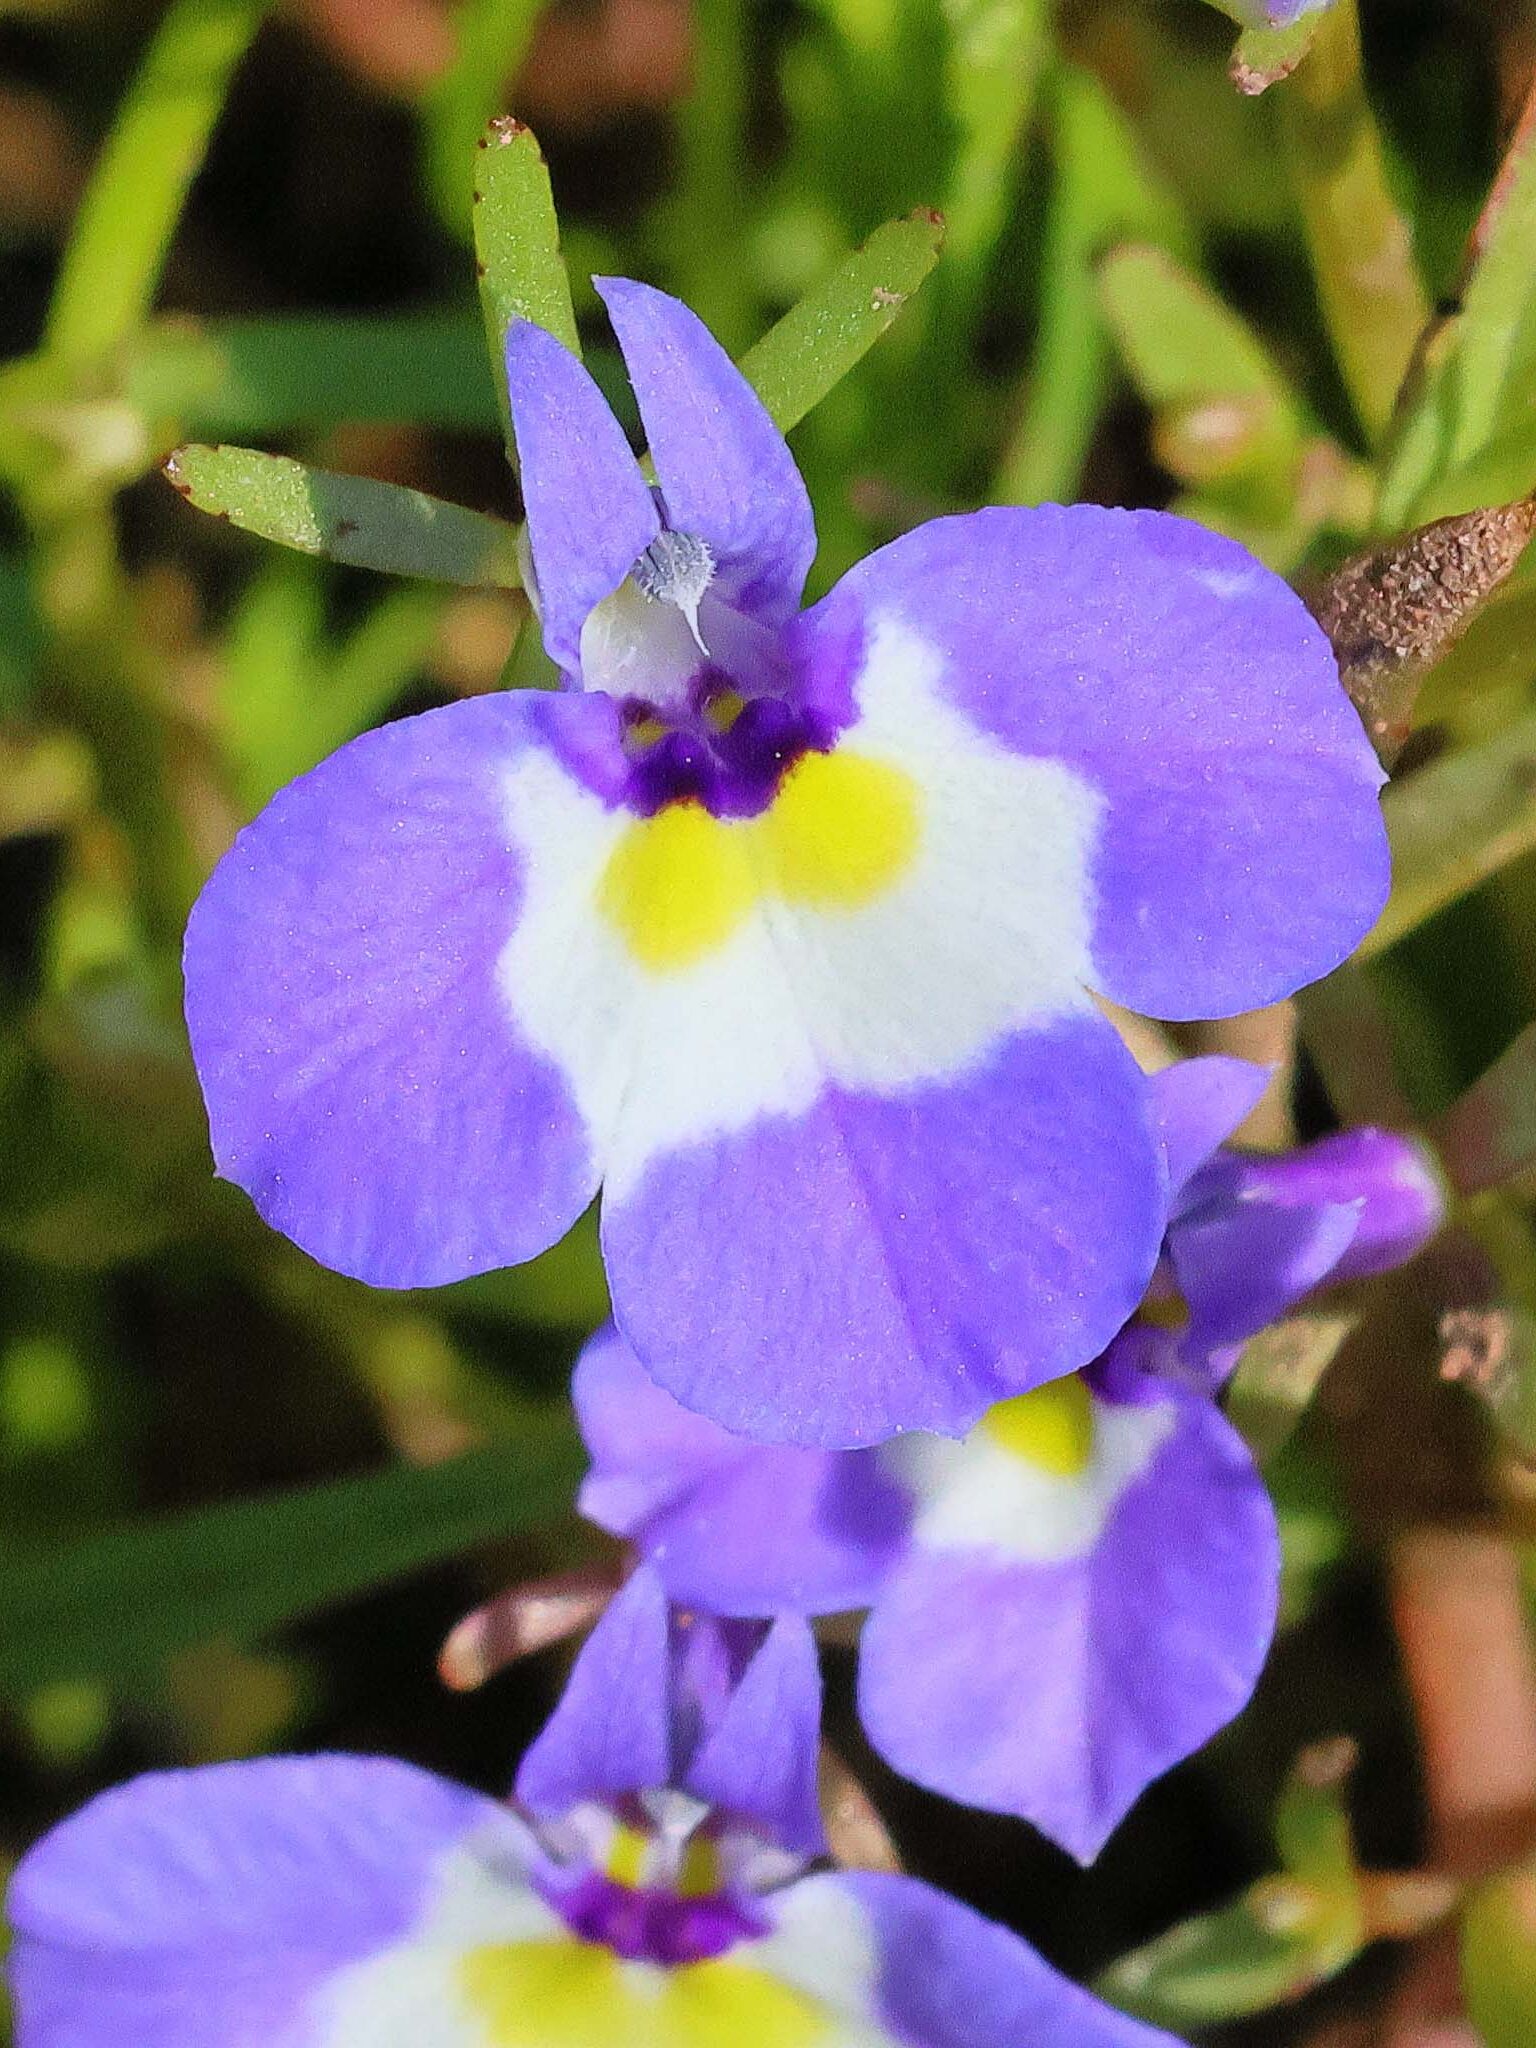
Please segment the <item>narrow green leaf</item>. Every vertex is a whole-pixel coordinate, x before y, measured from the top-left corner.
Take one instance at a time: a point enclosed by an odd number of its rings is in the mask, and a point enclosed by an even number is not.
[[[425,662],[439,629],[447,596],[441,590],[406,586],[389,589],[332,657],[320,685],[296,729],[295,743],[303,746],[304,760],[281,778],[285,782],[319,761],[348,739],[382,717]]]
[[[547,166],[535,135],[524,124],[509,116],[493,119],[479,139],[474,178],[474,238],[486,337],[506,436],[511,447],[505,380],[504,352],[507,330],[516,318],[543,327],[579,356],[581,351]]]
[[[1464,1910],[1461,1933],[1461,1972],[1469,2020],[1484,2048],[1529,2048],[1536,2035],[1536,1873],[1522,1869],[1491,1880],[1474,1891]]]
[[[532,1417],[518,1438],[426,1469],[407,1467],[115,1528],[68,1545],[9,1558],[0,1570],[0,1689],[11,1694],[63,1679],[141,1677],[177,1651],[218,1636],[243,1641],[565,1511],[582,1464],[580,1448],[565,1412]]]
[[[140,324],[148,310],[189,186],[201,163],[235,69],[271,4],[271,0],[175,0],[155,35],[92,177],[67,248],[49,318],[46,347],[73,362],[101,356]]]
[[[1190,1920],[1114,1963],[1094,1986],[1100,1995],[1149,2022],[1181,2032],[1261,2011],[1297,1997],[1335,1973],[1357,1954],[1367,1939],[1352,1838],[1341,1788],[1354,1759],[1352,1745],[1323,1743],[1304,1753],[1280,1797],[1275,1816],[1276,1841],[1285,1874],[1262,1879],[1225,1907]]]
[[[278,788],[313,762],[304,760],[305,747],[294,738],[302,729],[306,707],[320,687],[324,658],[324,595],[320,570],[315,560],[275,551],[264,556],[234,606],[222,640],[218,709],[222,752],[246,816],[254,815]]]
[[[1278,1800],[1273,1823],[1277,1853],[1288,1874],[1318,1889],[1341,1907],[1357,1904],[1357,1865],[1344,1788],[1356,1760],[1354,1745],[1347,1740],[1318,1742],[1301,1756]],[[1357,1923],[1353,1934],[1356,1945],[1363,1936]]]
[[[1248,324],[1199,278],[1161,248],[1131,242],[1108,251],[1097,267],[1100,295],[1137,386],[1150,405],[1158,407],[1203,396],[1261,400],[1295,419],[1299,402]]]
[[[163,467],[168,481],[197,509],[301,552],[383,572],[469,586],[520,587],[516,532],[511,525],[401,486],[310,467],[290,459],[243,448],[191,445],[173,452]]]
[[[292,316],[266,320],[211,322],[176,319],[156,322],[131,346],[125,366],[125,396],[157,433],[161,449],[173,440],[269,437],[335,425],[406,422],[463,431],[496,430],[496,391],[486,360],[481,324],[468,312],[443,311],[387,316]]]
[[[1536,383],[1536,96],[1533,92],[1467,247],[1457,311],[1440,322],[1423,356],[1412,400],[1396,434],[1378,508],[1382,525],[1388,529],[1524,494],[1536,480],[1536,448],[1529,415]]]
[[[743,249],[753,223],[752,194],[744,167],[750,160],[750,127],[753,111],[752,0],[698,0],[692,11],[691,86],[675,113],[676,159],[673,186],[659,219],[677,291],[730,352],[736,353],[760,327],[751,266],[743,261]]]
[[[1235,47],[1229,69],[1231,78],[1239,91],[1249,96],[1257,96],[1292,73],[1313,48],[1320,24],[1320,13],[1313,12],[1286,26],[1249,28],[1241,34]]]
[[[1099,294],[1109,325],[1136,388],[1153,412],[1155,437],[1160,458],[1181,479],[1232,495],[1246,509],[1283,519],[1295,503],[1295,472],[1304,446],[1305,422],[1300,402],[1246,322],[1193,273],[1160,248],[1130,243],[1108,251],[1097,267]]]
[[[1010,200],[1010,165],[1031,120],[1050,43],[1050,11],[1044,0],[953,0],[944,9],[949,35],[945,98],[957,135],[945,206],[950,264],[965,277],[969,299],[979,284],[978,272],[995,241]]]
[[[467,240],[471,239],[475,142],[504,101],[501,94],[523,65],[543,0],[463,0],[452,20],[459,46],[455,60],[433,85],[421,108],[428,185],[445,223]]]
[[[887,329],[936,265],[946,232],[941,214],[921,209],[906,219],[886,223],[784,316],[746,352],[739,365],[781,430],[789,431],[844,378]]]
[[[273,556],[245,592],[226,633],[220,710],[225,749],[233,779],[246,811],[253,814],[278,789],[385,714],[426,660],[439,627],[446,596],[430,586],[407,584],[389,589],[338,647],[323,637],[323,593],[314,561],[291,555]]]
[[[1357,960],[1378,955],[1438,911],[1536,847],[1536,712],[1529,712],[1490,739],[1440,759],[1387,789],[1382,802],[1393,850],[1393,892],[1382,916],[1360,947]]]

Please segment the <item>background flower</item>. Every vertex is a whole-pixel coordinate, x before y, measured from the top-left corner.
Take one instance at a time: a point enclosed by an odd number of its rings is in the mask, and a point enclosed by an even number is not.
[[[825,1850],[816,1803],[820,1683],[809,1630],[792,1620],[768,1630],[671,1621],[658,1580],[642,1571],[607,1612],[579,1657],[564,1699],[518,1771],[519,1812],[401,1763],[347,1756],[288,1758],[138,1779],[88,1807],[33,1849],[10,1888],[20,2048],[80,2048],[134,2037],[189,2048],[277,2038],[301,2048],[503,2048],[512,2040],[563,2048],[603,2039],[645,2048],[720,2048],[749,2039],[763,2048],[980,2048],[1033,2035],[1076,2048],[1170,2048],[1170,2038],[1110,2010],[1056,1974],[1019,1940],[932,1888],[901,1876],[801,1871]]]
[[[1280,1558],[1272,1508],[1252,1455],[1213,1402],[1248,1339],[1328,1279],[1378,1270],[1411,1255],[1439,1225],[1442,1197],[1415,1149],[1384,1131],[1357,1131],[1273,1160],[1214,1150],[1255,1102],[1267,1075],[1237,1060],[1190,1061],[1153,1077],[1173,1205],[1164,1258],[1145,1308],[1085,1372],[995,1406],[961,1444],[913,1434],[875,1451],[829,1454],[754,1447],[679,1409],[648,1377],[615,1331],[598,1337],[578,1365],[575,1396],[594,1463],[581,1498],[591,1518],[636,1542],[679,1600],[731,1614],[871,1609],[860,1643],[859,1708],[869,1738],[895,1768],[950,1797],[1028,1818],[1084,1861],[1093,1858],[1147,1784],[1209,1738],[1247,1703],[1267,1654],[1275,1622]]]

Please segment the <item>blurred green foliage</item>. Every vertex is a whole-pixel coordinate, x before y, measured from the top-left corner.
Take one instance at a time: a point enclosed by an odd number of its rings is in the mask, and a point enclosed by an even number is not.
[[[1245,35],[1230,84],[1231,26],[1193,0],[664,0],[645,10],[461,0],[447,54],[381,98],[394,12],[380,5],[373,47],[338,39],[330,11],[232,0],[36,5],[0,7],[0,253],[11,268],[0,427],[0,1660],[8,1853],[86,1789],[133,1765],[307,1739],[390,1744],[493,1780],[514,1745],[508,1694],[423,1734],[434,1637],[497,1581],[596,1553],[569,1509],[578,1456],[561,1394],[570,1357],[606,1307],[591,1223],[533,1266],[420,1296],[379,1296],[316,1269],[214,1180],[179,1020],[178,947],[188,905],[231,833],[281,784],[368,723],[463,692],[548,679],[521,594],[497,342],[514,311],[579,344],[621,410],[630,405],[586,279],[594,268],[644,275],[689,297],[737,354],[796,445],[819,515],[818,588],[873,544],[944,508],[1071,496],[1170,505],[1238,537],[1308,590],[1352,551],[1423,521],[1522,499],[1536,482],[1536,157],[1531,119],[1511,124],[1530,60],[1513,19],[1411,0],[1367,12],[1364,71],[1353,0],[1279,38]],[[1345,1729],[1367,1756],[1354,1797],[1375,1863],[1425,1855],[1405,1696],[1380,1601],[1395,1528],[1447,1512],[1423,1472],[1452,1443],[1457,1511],[1494,1519],[1527,1556],[1536,1526],[1510,1457],[1529,1453],[1536,1076],[1536,570],[1519,567],[1425,677],[1388,809],[1399,874],[1391,909],[1358,963],[1303,1000],[1292,1094],[1306,1129],[1369,1115],[1426,1128],[1458,1200],[1446,1259],[1270,1333],[1243,1360],[1232,1409],[1268,1461],[1287,1545],[1287,1634],[1254,1708],[1224,1742],[1157,1790],[1094,1874],[908,1799],[910,1853],[1060,1954],[1134,2009],[1194,2031],[1287,2003],[1344,1970],[1381,1934],[1409,1934],[1455,1908],[1451,1891],[1394,1918],[1356,1858],[1341,1776],[1295,1755]],[[1529,1876],[1516,1870],[1473,1893],[1464,1928],[1467,1995],[1491,2048],[1533,2037]],[[1511,1337],[1494,1373],[1441,1387],[1444,1315],[1475,1308]],[[377,1591],[433,1565],[425,1590]]]

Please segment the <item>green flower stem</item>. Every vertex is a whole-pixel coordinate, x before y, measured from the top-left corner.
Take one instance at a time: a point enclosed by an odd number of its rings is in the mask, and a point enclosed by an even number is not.
[[[271,5],[271,0],[176,0],[156,33],[95,170],[64,259],[50,315],[46,344],[51,352],[75,363],[97,360],[139,327],[148,311],[187,192],[200,165],[234,71]]]
[[[744,248],[749,229],[745,138],[749,76],[746,0],[701,0],[695,11],[692,88],[679,111],[677,192],[667,209],[667,229],[677,290],[732,353],[737,355],[756,332],[757,323]]]
[[[1428,307],[1413,255],[1408,226],[1389,190],[1381,138],[1364,88],[1357,0],[1338,0],[1323,19],[1313,51],[1279,93],[1287,158],[1305,226],[1320,300],[1341,371],[1361,424],[1373,444],[1385,430],[1415,348],[1428,320]]]

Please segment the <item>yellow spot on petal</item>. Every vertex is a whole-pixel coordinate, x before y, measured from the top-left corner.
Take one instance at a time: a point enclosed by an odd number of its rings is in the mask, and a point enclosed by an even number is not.
[[[622,935],[630,952],[641,965],[657,973],[684,969],[726,943],[752,907],[760,888],[741,829],[714,818],[703,806],[692,800],[674,803],[628,828],[612,852],[599,886],[599,908]]]
[[[627,828],[610,856],[599,886],[599,907],[639,963],[656,974],[686,969],[727,943],[762,896],[770,895],[826,913],[858,909],[894,886],[915,855],[920,830],[918,792],[910,777],[890,763],[855,754],[809,752],[790,768],[772,804],[754,819],[719,820],[694,799],[678,801]]]
[[[920,835],[917,793],[911,778],[890,763],[852,753],[805,753],[789,770],[772,805],[756,822],[775,884],[783,897],[822,909],[859,907],[884,893],[911,862]]]
[[[815,2048],[830,2032],[827,2014],[809,1999],[762,1971],[728,1958],[667,1970],[622,1965],[610,1950],[569,1938],[481,1947],[466,1954],[462,1966],[462,1988],[486,2032],[488,2048]]]
[[[989,1410],[980,1426],[1002,1449],[1056,1477],[1075,1477],[1085,1469],[1092,1453],[1094,1430],[1092,1397],[1083,1378],[1074,1374],[1003,1402]]]

